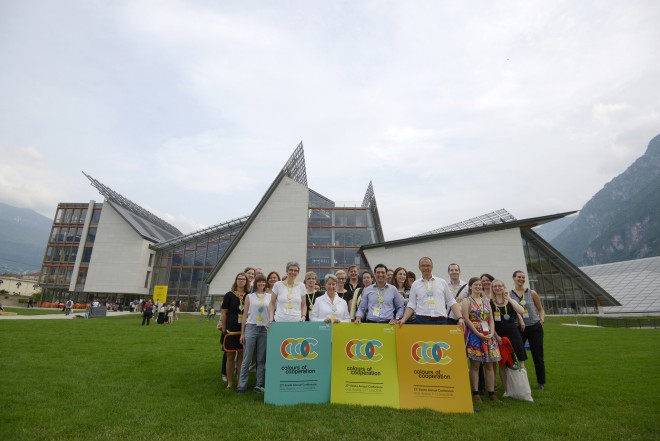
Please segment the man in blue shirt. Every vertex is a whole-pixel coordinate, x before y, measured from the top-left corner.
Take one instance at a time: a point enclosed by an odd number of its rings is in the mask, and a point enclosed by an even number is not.
[[[392,285],[386,283],[387,271],[387,267],[383,264],[377,264],[374,272],[376,283],[364,289],[361,301],[355,316],[355,323],[359,323],[364,320],[369,323],[381,323],[398,324],[403,315],[404,309],[403,302],[396,288]]]

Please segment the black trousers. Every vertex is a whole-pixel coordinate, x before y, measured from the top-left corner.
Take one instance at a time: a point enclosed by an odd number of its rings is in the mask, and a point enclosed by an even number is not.
[[[544,335],[543,328],[540,322],[539,323],[525,328],[525,329],[522,333],[523,343],[529,341],[530,348],[536,372],[537,383],[544,385],[546,382],[544,359],[543,340]]]

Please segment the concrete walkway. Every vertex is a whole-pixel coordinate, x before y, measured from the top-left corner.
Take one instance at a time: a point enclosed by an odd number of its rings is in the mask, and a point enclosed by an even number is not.
[[[34,320],[71,319],[78,318],[75,316],[81,316],[84,318],[85,312],[73,312],[67,316],[62,312],[58,314],[27,315],[0,315],[0,320]],[[128,315],[132,314],[137,317],[142,315],[141,314],[128,312],[129,311],[118,312],[120,311],[107,311],[107,317],[112,317],[124,315]],[[52,310],[52,308],[34,308],[37,309]]]

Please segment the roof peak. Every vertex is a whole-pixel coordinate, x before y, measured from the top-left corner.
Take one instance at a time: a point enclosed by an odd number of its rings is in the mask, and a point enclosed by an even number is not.
[[[126,198],[94,178],[84,172],[82,172],[90,181],[92,186],[96,188],[105,198],[115,203],[136,215],[143,218],[156,225],[175,236],[183,235],[178,229],[142,207]]]

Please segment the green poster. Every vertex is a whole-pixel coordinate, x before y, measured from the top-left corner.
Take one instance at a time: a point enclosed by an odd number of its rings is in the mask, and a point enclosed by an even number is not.
[[[328,403],[330,396],[330,364],[331,325],[321,322],[297,322],[293,323],[272,323],[269,328],[267,342],[266,381],[265,402],[278,405],[290,405],[302,403]]]

